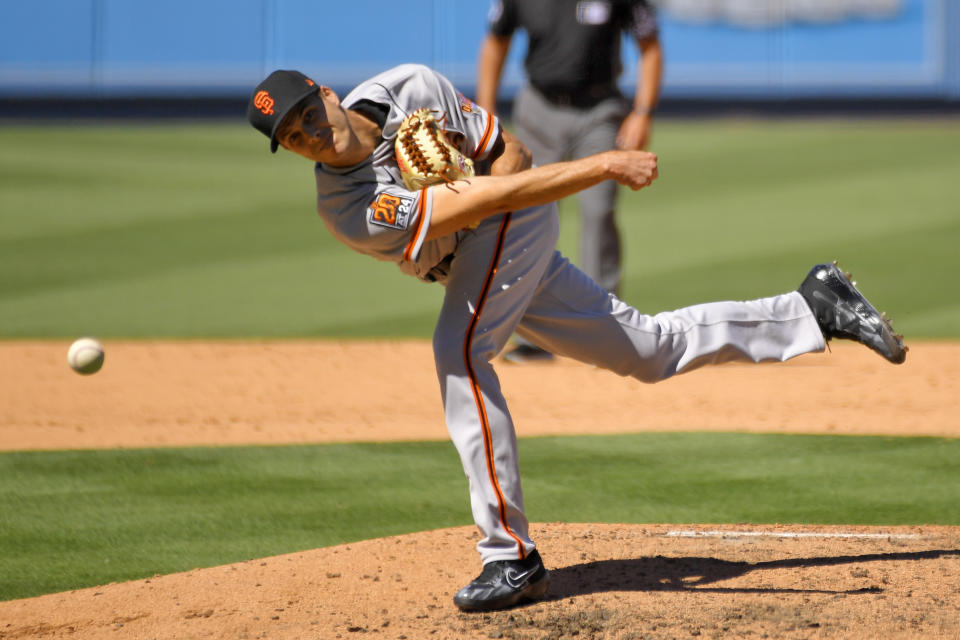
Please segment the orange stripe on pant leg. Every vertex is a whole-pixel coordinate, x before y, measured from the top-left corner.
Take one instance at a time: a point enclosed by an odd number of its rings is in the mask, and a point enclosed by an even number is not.
[[[506,213],[501,224],[493,257],[465,337],[464,348],[465,363],[481,424],[488,475],[497,498],[500,522],[509,535],[516,540],[520,559],[525,557],[525,550],[521,540],[510,528],[507,522],[505,500],[497,478],[494,458],[492,438],[489,421],[482,395],[470,357],[474,332],[495,275],[502,251],[505,236],[512,214]]]

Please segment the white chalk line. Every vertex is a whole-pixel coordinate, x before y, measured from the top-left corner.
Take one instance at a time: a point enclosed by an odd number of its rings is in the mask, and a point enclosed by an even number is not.
[[[831,538],[866,539],[912,539],[919,538],[919,534],[871,533],[849,532],[786,532],[764,531],[735,531],[713,530],[700,531],[694,530],[673,530],[666,533],[666,537],[697,538],[747,538],[752,537],[763,538]]]

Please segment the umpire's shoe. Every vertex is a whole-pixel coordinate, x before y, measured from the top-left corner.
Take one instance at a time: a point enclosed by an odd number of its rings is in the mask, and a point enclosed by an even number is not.
[[[463,611],[489,611],[509,608],[522,603],[538,600],[544,596],[547,588],[549,575],[542,562],[538,552],[534,550],[527,558],[520,560],[494,561],[486,564],[479,576],[455,595],[454,602]]]
[[[853,340],[868,346],[892,363],[899,364],[905,361],[907,349],[904,345],[902,336],[894,333],[890,321],[875,309],[856,288],[849,275],[841,271],[835,262],[831,264],[820,264],[813,267],[798,289],[811,309],[826,339],[836,338]]]

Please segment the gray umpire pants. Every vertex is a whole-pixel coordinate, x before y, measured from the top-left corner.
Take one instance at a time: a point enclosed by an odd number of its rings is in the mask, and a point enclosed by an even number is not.
[[[580,108],[556,105],[548,101],[532,87],[526,85],[514,100],[512,120],[516,134],[532,153],[534,164],[543,165],[569,159],[577,159],[615,148],[617,132],[627,114],[626,100],[619,97],[609,98],[590,108]],[[581,222],[579,268],[608,291],[618,294],[621,280],[621,240],[615,217],[618,188],[616,181],[608,180],[577,194]]]

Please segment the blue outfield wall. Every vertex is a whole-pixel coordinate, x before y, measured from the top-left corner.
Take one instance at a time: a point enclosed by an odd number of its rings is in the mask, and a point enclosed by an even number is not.
[[[468,93],[473,91],[477,50],[484,34],[488,0],[349,0],[163,0],[0,0],[0,97],[241,97],[272,68],[297,68],[336,88],[347,88],[373,73],[402,62],[419,62],[437,68]],[[960,0],[850,0],[818,3],[811,0],[659,0],[662,39],[666,55],[664,97],[694,98],[891,97],[960,100]],[[504,78],[504,95],[509,95],[522,82],[525,39],[520,33],[513,45]],[[623,86],[629,92],[635,83],[637,49],[625,40]]]

